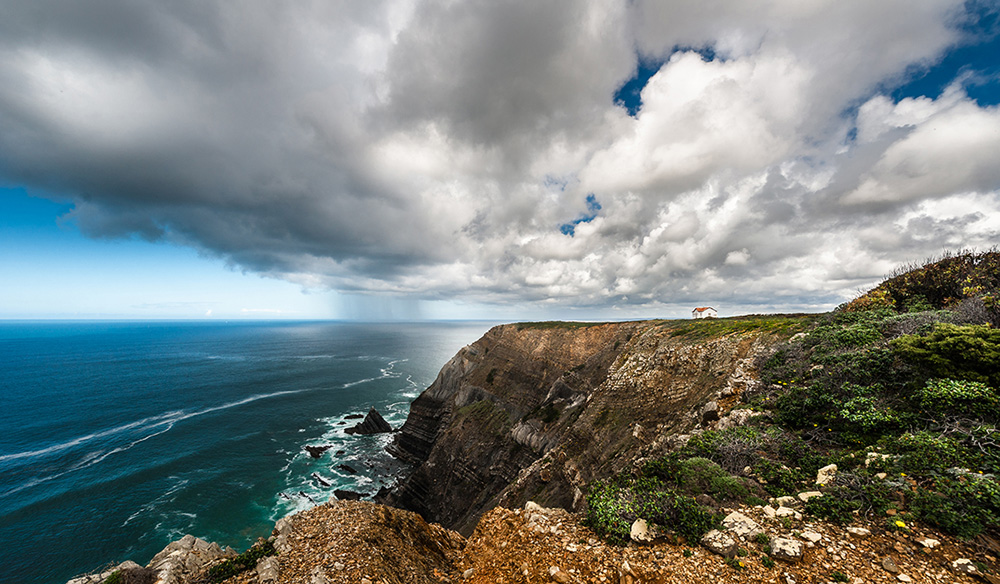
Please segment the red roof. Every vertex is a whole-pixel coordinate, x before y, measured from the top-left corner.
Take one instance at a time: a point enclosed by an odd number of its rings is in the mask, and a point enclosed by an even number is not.
[[[710,307],[698,307],[693,310],[696,312],[703,312],[707,310],[715,310],[714,308]]]

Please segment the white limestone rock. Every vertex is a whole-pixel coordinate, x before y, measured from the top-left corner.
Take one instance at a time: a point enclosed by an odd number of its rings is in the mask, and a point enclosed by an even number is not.
[[[758,534],[763,532],[763,529],[753,520],[742,513],[734,511],[725,517],[722,522],[723,526],[728,530],[743,538],[754,537]]]
[[[714,553],[729,558],[733,557],[737,550],[737,542],[735,538],[728,533],[717,530],[711,530],[702,537],[701,544]]]
[[[641,544],[651,543],[656,537],[655,531],[650,527],[644,519],[638,518],[632,525],[630,531],[630,537],[632,541]]]
[[[770,538],[771,556],[777,559],[793,562],[798,562],[803,557],[803,543],[797,540],[787,538],[775,537]]]
[[[838,469],[837,464],[831,464],[818,470],[815,484],[821,486],[825,485],[833,481],[837,473]]]

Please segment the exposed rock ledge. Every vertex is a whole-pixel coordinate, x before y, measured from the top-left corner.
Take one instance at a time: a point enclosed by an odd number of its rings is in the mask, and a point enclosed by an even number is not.
[[[915,582],[970,584],[978,580],[967,572],[973,552],[969,545],[934,532],[886,533],[880,524],[861,521],[850,527],[798,520],[791,526],[758,507],[743,507],[730,514],[724,534],[735,548],[749,552],[730,561],[706,547],[673,544],[657,539],[623,547],[603,544],[580,520],[580,516],[560,509],[547,509],[530,502],[521,510],[496,508],[485,515],[469,538],[426,522],[414,513],[365,502],[334,502],[279,520],[270,538],[279,554],[261,561],[256,568],[228,579],[225,584],[413,584],[527,582],[717,584],[789,582],[806,583],[831,581],[834,571],[847,575],[852,583],[902,581],[900,573]],[[757,531],[802,554],[769,566],[760,554],[764,549]],[[191,551],[213,546],[188,536],[156,557],[191,557]],[[180,578],[158,580],[175,584],[191,584],[196,575],[186,568]],[[739,570],[732,567],[733,562],[743,562]],[[890,565],[896,572],[890,572],[882,565]]]

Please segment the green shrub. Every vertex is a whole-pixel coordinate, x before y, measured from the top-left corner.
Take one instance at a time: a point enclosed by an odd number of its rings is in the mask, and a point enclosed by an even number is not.
[[[887,453],[899,455],[885,464],[886,470],[894,473],[903,472],[916,476],[931,476],[943,475],[949,467],[968,466],[982,467],[978,463],[981,458],[980,454],[964,445],[954,436],[943,436],[939,434],[925,431],[903,433],[901,436],[884,439],[881,443]]]
[[[904,416],[896,410],[879,395],[884,393],[884,389],[879,385],[868,387],[863,387],[848,383],[843,385],[843,390],[853,396],[844,403],[839,412],[841,417],[849,424],[853,424],[860,434],[872,434],[879,435],[893,431],[898,431],[903,426]]]
[[[693,541],[699,540],[704,533],[718,526],[719,518],[714,512],[696,503],[692,497],[679,494],[658,479],[647,477],[620,476],[614,480],[606,481],[598,480],[591,484],[587,500],[588,506],[586,522],[596,533],[613,543],[622,544],[628,542],[631,525],[635,520],[641,518],[652,524],[662,526]]]
[[[940,477],[935,480],[932,489],[918,489],[910,504],[910,509],[921,521],[937,527],[948,533],[965,538],[972,538],[987,530],[996,533],[1000,527],[1000,486],[994,478],[980,477],[974,474],[955,477]]]
[[[940,322],[927,336],[907,335],[894,340],[892,344],[899,355],[932,377],[945,378],[986,383],[995,387],[1000,386],[1000,369],[995,364],[1000,361],[1000,329],[994,329],[988,325],[958,325]]]
[[[933,415],[962,414],[967,416],[992,417],[1000,406],[1000,395],[993,389],[981,382],[950,379],[932,379],[927,381],[920,395],[920,401],[923,408]]]
[[[153,569],[139,567],[141,568],[127,568],[113,571],[101,584],[154,584],[157,579],[156,573]]]
[[[664,457],[647,461],[642,467],[641,476],[661,481],[680,493],[689,495],[706,494],[721,500],[742,500],[750,496],[750,491],[741,478],[729,474],[714,461],[701,457],[683,458],[682,453],[672,453]]]
[[[856,505],[848,498],[836,495],[831,491],[827,491],[823,497],[814,497],[805,503],[805,510],[809,513],[815,516],[828,521],[839,524],[849,523],[853,519],[852,512],[856,509]]]
[[[222,562],[210,568],[205,576],[199,582],[208,583],[219,583],[247,570],[255,568],[258,562],[263,558],[277,553],[272,543],[268,541],[252,547],[245,552]]]

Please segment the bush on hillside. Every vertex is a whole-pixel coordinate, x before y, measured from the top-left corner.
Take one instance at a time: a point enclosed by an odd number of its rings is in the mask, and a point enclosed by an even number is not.
[[[598,534],[616,545],[629,542],[631,524],[640,518],[652,525],[657,525],[684,537],[689,541],[697,541],[708,531],[718,526],[720,519],[714,511],[695,502],[692,497],[679,494],[662,481],[655,478],[635,476],[621,476],[607,482],[599,480],[591,484],[587,499],[588,507],[585,523]]]
[[[989,312],[988,316],[992,321],[997,318],[1000,305],[1000,252],[994,249],[986,252],[965,251],[954,254],[947,254],[941,259],[922,266],[907,266],[900,269],[874,289],[843,306],[845,311],[864,311],[876,308],[890,308],[899,312],[918,311],[931,308],[939,309],[955,307],[965,299],[980,298]]]

